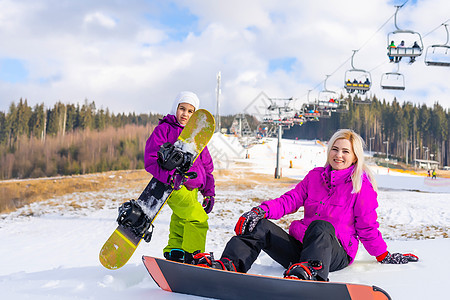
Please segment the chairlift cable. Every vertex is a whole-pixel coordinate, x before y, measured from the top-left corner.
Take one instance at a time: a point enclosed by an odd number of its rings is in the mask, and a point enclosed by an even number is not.
[[[410,1],[408,0],[406,0],[403,4],[398,7],[401,8],[408,2]]]
[[[369,39],[364,42],[357,50],[358,51],[359,51],[365,47],[374,37],[377,33],[381,31],[383,27],[385,27],[396,15],[399,9],[403,8],[403,6],[410,0],[406,0],[402,5],[396,6],[397,8],[396,12],[389,17],[372,35]],[[351,56],[345,60],[342,64],[329,75],[330,77],[333,75],[352,59],[352,56]],[[312,90],[314,90],[323,84],[326,79],[318,83]],[[369,71],[370,72],[376,69],[385,64],[387,62],[383,62]],[[443,23],[445,23],[450,20],[449,18],[448,20]],[[305,93],[306,96],[309,93]],[[437,29],[437,28],[433,30],[433,31]],[[431,32],[427,34],[427,35],[431,33]]]
[[[375,70],[384,65],[388,64],[388,62],[384,61],[377,66],[369,70],[369,72],[371,72]]]
[[[381,30],[395,15],[395,13],[394,13],[386,20],[368,40],[364,43],[363,44],[357,51],[359,51],[368,44],[379,31],[381,31]],[[334,75],[337,71],[341,69],[344,65],[348,63],[349,59],[350,61],[352,57],[351,55],[349,58],[344,61],[341,65],[330,74],[330,76]],[[314,86],[313,90],[322,85],[323,85],[324,81],[320,81],[316,86]],[[399,7],[401,7],[406,4],[409,0],[408,0]],[[375,67],[378,68],[379,66]]]
[[[338,67],[329,75],[328,76],[327,78],[332,76],[333,75],[339,70],[346,64],[347,64],[350,59],[351,61],[351,56],[347,59]],[[326,79],[324,80],[323,80],[316,85],[312,90],[315,90],[317,87],[322,86]]]
[[[381,26],[377,29],[367,41],[363,43],[361,47],[358,49],[356,50],[358,51],[360,50],[368,44],[378,32],[380,32],[383,27],[386,26],[387,23],[391,21],[391,20],[396,14],[396,12],[390,16]],[[402,5],[398,7],[401,8],[410,0],[408,0],[402,4]]]
[[[442,26],[446,24],[446,23],[450,21],[450,19],[447,19],[447,20],[443,22],[443,23],[439,25],[435,28],[433,29],[429,32],[422,37],[424,38],[438,29]]]
[[[381,25],[375,33],[374,31],[374,34],[364,43],[363,44],[358,50],[358,51],[360,50],[368,44],[379,31],[381,31],[381,30],[387,23],[391,21],[391,19],[395,16],[395,12],[393,15],[386,20],[386,22]]]

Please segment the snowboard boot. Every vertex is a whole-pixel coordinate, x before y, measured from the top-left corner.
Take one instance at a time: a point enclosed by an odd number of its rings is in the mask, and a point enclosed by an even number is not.
[[[214,260],[214,257],[212,252],[208,253],[198,253],[194,255],[194,264],[198,266],[223,270],[236,272],[236,268],[234,264],[230,259],[226,258],[222,258],[219,260]]]
[[[325,281],[316,274],[318,270],[322,269],[322,265],[321,261],[317,260],[308,260],[310,261],[293,264],[284,272],[284,278],[291,279],[302,280]]]
[[[168,260],[169,260],[182,263],[190,264],[194,264],[194,261],[193,254],[185,251],[181,249],[173,249],[169,251],[171,252],[164,252],[164,257]],[[198,253],[201,251],[197,251],[193,253]]]

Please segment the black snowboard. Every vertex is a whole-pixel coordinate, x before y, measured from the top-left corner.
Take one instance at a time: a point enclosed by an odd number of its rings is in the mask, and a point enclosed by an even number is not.
[[[381,300],[392,299],[385,291],[377,287],[357,284],[297,280],[225,271],[185,264],[147,256],[143,256],[143,262],[152,277],[159,287],[166,291],[212,298],[223,299],[320,299],[331,299],[335,300],[342,299]]]

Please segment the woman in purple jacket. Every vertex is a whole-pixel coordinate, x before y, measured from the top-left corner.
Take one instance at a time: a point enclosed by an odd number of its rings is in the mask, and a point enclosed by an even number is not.
[[[236,235],[228,242],[220,260],[214,260],[209,253],[201,253],[194,256],[196,263],[204,266],[240,272],[247,272],[262,250],[286,269],[284,276],[288,278],[327,281],[329,272],[336,271],[344,268],[353,262],[360,240],[369,253],[382,263],[400,264],[419,260],[414,254],[389,253],[378,227],[376,208],[378,206],[375,180],[364,161],[363,149],[364,143],[361,137],[352,130],[343,129],[337,131],[328,142],[327,161],[325,167],[319,167],[310,171],[296,187],[278,198],[264,202],[239,218],[235,228]],[[267,219],[277,219],[297,211],[303,205],[305,218],[291,222],[289,234]]]
[[[215,192],[215,182],[212,173],[214,168],[212,159],[206,146],[188,171],[197,173],[196,179],[188,179],[179,190],[174,190],[167,202],[173,212],[171,219],[168,245],[163,250],[164,256],[168,259],[181,262],[192,263],[192,252],[201,252],[205,251],[206,236],[208,228],[208,213],[213,209]],[[158,159],[158,152],[163,144],[165,148],[173,145],[191,116],[199,106],[199,100],[195,93],[185,91],[178,94],[173,104],[172,111],[161,120],[148,139],[146,144],[144,162],[145,160],[145,169],[161,182],[168,184],[173,184],[176,168],[169,162],[165,167]],[[197,199],[199,190],[203,196],[203,204],[199,203]]]

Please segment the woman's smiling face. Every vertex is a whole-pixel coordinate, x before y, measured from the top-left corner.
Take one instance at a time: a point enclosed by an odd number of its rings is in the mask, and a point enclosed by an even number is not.
[[[342,170],[346,169],[356,162],[356,157],[353,151],[352,146],[350,141],[346,139],[337,139],[333,145],[329,153],[328,162],[332,168],[332,169],[337,170]]]

